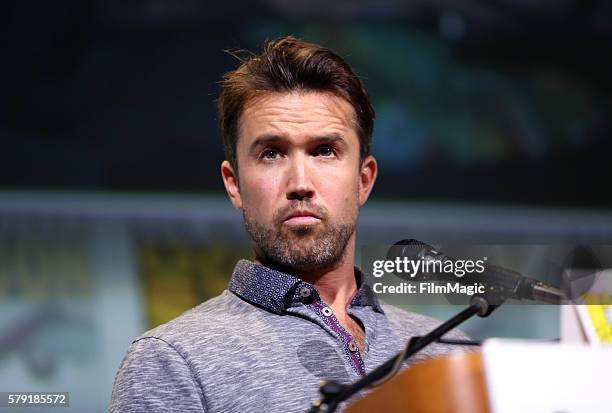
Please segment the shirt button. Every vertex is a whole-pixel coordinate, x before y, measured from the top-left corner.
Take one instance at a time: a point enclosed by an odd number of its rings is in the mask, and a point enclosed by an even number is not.
[[[356,340],[352,340],[348,343],[348,347],[351,352],[355,352],[358,351],[358,347],[355,341]]]
[[[311,294],[311,289],[307,287],[302,287],[299,292],[300,296],[304,298],[306,298],[310,296]]]
[[[329,307],[325,307],[321,310],[323,315],[328,317],[332,315],[332,311]]]

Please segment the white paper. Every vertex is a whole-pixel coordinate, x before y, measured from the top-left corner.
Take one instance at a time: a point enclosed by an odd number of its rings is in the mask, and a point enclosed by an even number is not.
[[[574,344],[545,343],[492,339],[485,342],[483,346],[483,358],[488,391],[492,413],[560,413],[612,413],[612,347],[596,347]]]

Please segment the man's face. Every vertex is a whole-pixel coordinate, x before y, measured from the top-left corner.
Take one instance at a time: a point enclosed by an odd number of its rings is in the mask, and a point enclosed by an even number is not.
[[[270,93],[248,102],[241,117],[236,151],[239,177],[225,161],[222,167],[224,182],[234,206],[243,210],[246,228],[254,242],[256,255],[263,262],[299,271],[332,269],[340,263],[350,240],[354,240],[354,231],[357,220],[359,206],[365,202],[375,179],[377,165],[371,156],[360,164],[360,149],[354,110],[344,99],[328,93],[314,92]]]

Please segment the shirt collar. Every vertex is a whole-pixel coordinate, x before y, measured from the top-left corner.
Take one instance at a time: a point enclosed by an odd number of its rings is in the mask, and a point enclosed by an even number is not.
[[[245,300],[278,314],[282,314],[286,308],[306,302],[321,301],[318,292],[314,286],[300,279],[290,275],[264,266],[249,260],[240,260],[236,265],[229,283],[229,290]],[[372,288],[372,279],[356,266],[355,271],[359,276],[361,284],[351,301],[350,307],[360,307],[371,306],[375,311],[385,314]]]

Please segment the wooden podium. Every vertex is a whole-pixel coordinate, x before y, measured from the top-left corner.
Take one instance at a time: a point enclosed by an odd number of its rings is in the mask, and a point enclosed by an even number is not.
[[[462,353],[426,360],[415,364],[386,383],[376,388],[364,397],[350,405],[344,412],[349,413],[420,413],[424,412],[433,413],[486,413],[490,411],[481,352]]]

